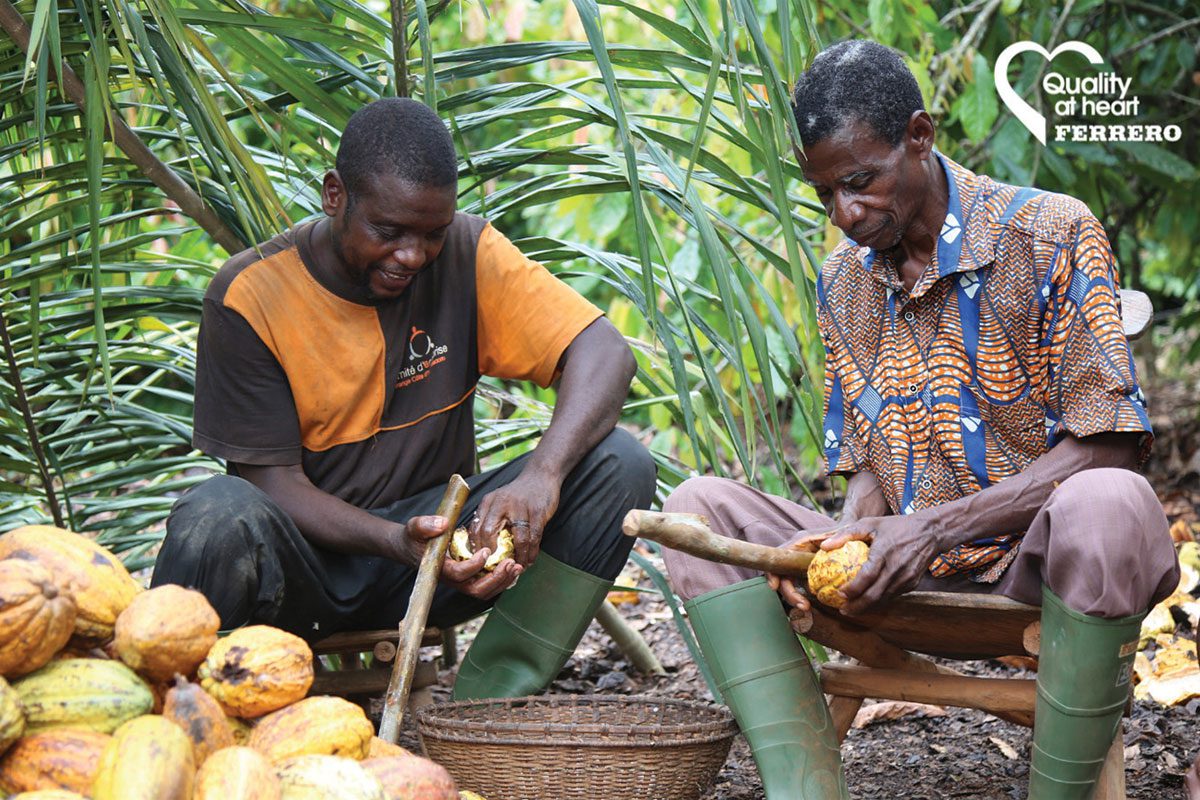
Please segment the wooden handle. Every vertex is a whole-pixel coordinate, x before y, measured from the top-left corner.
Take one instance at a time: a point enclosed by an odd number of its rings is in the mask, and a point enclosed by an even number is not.
[[[702,559],[782,575],[795,575],[806,571],[814,554],[791,549],[765,546],[718,535],[709,528],[707,518],[699,515],[632,510],[624,517],[623,528],[624,535],[644,538]]]
[[[410,598],[406,614],[399,627],[399,649],[393,667],[386,696],[379,733],[381,739],[394,744],[398,743],[400,726],[410,691],[422,637],[440,574],[441,566],[453,532],[469,493],[469,487],[460,475],[456,474],[451,477],[436,514],[447,519],[448,525],[445,533],[427,542]]]

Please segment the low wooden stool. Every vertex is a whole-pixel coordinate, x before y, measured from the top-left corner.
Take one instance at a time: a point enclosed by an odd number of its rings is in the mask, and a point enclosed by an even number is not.
[[[311,645],[315,656],[332,656],[337,658],[336,668],[324,663],[315,676],[310,693],[350,697],[355,696],[381,695],[387,689],[397,651],[398,633],[396,629],[345,632],[334,634]],[[430,661],[417,660],[409,703],[414,710],[428,704],[432,699],[429,688],[437,683],[439,669],[450,667],[457,663],[457,632],[455,628],[441,629],[429,626],[424,632],[421,647],[442,646],[441,656]]]

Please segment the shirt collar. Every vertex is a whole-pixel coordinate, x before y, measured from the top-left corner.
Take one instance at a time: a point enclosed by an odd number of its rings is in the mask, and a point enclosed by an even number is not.
[[[935,150],[935,154],[946,175],[949,192],[946,216],[941,229],[933,262],[937,271],[926,268],[910,295],[916,297],[924,293],[936,280],[957,273],[973,271],[991,265],[994,261],[999,229],[989,212],[987,201],[991,194],[989,178],[975,174]],[[874,277],[893,289],[900,287],[895,267],[879,256],[878,251],[869,248],[862,264]]]

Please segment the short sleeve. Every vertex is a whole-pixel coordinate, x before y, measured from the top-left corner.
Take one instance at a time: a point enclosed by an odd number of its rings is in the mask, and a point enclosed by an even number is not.
[[[260,465],[288,465],[300,463],[302,453],[298,417],[288,381],[281,366],[243,317],[214,299],[206,298],[198,337],[193,442],[194,446],[213,456],[235,462]]]
[[[482,231],[477,248],[476,265],[479,370],[483,374],[501,378],[528,379],[546,388],[555,378],[557,365],[562,354],[577,335],[602,315],[601,311],[539,264],[529,259],[505,237],[488,224]]]
[[[845,393],[838,365],[843,354],[833,330],[832,318],[825,304],[825,297],[820,279],[818,279],[818,326],[825,354],[823,436],[822,446],[828,474],[850,475],[865,470],[865,452],[853,429],[852,420],[847,410],[851,407]]]
[[[1067,432],[1079,438],[1103,432],[1138,432],[1153,435],[1144,396],[1139,387],[1130,349],[1121,321],[1115,259],[1103,228],[1089,212],[1078,220],[1073,243],[1059,248],[1046,290],[1050,320],[1048,333],[1050,389],[1047,395],[1052,435]]]

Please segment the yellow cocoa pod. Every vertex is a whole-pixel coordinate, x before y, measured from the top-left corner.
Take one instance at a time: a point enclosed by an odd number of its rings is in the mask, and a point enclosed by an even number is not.
[[[26,725],[23,710],[17,694],[4,679],[0,677],[0,754],[2,754],[24,734]]]
[[[121,662],[91,658],[53,661],[12,684],[24,708],[27,730],[33,732],[58,727],[83,728],[108,734],[128,720],[149,712],[153,705],[153,696],[148,686],[128,667]]]
[[[865,541],[851,540],[840,548],[830,551],[818,550],[808,568],[807,579],[809,591],[821,604],[835,608],[840,608],[845,605],[845,601],[839,593],[840,588],[853,579],[868,559],[869,549]]]
[[[302,700],[265,716],[253,728],[247,743],[274,763],[302,755],[335,755],[361,760],[368,756],[374,729],[361,707],[344,699],[330,696],[314,696]]]
[[[191,800],[195,770],[192,742],[176,724],[160,716],[146,715],[129,721],[118,728],[102,754],[91,793],[93,800]]]
[[[86,800],[84,796],[71,791],[63,790],[51,789],[49,790],[39,790],[19,793],[8,798],[8,800]]]
[[[227,714],[240,717],[256,717],[282,708],[305,697],[313,681],[313,657],[309,645],[298,636],[270,626],[254,625],[235,630],[228,636],[218,640],[198,669],[198,676],[202,687],[218,701]]]
[[[361,766],[360,762],[342,757],[326,755],[306,755],[289,759],[278,765],[278,774],[282,790],[282,800],[389,800],[380,781]]]
[[[74,634],[82,642],[90,644],[101,643],[111,638],[116,619],[141,589],[119,560],[104,548],[82,535],[50,526],[30,525],[9,531],[0,537],[0,558],[15,558],[39,562],[53,578],[59,590],[71,596],[75,603]]]
[[[207,759],[197,774],[193,800],[280,800],[281,788],[274,768],[261,753],[249,747],[234,746],[218,750]]]

